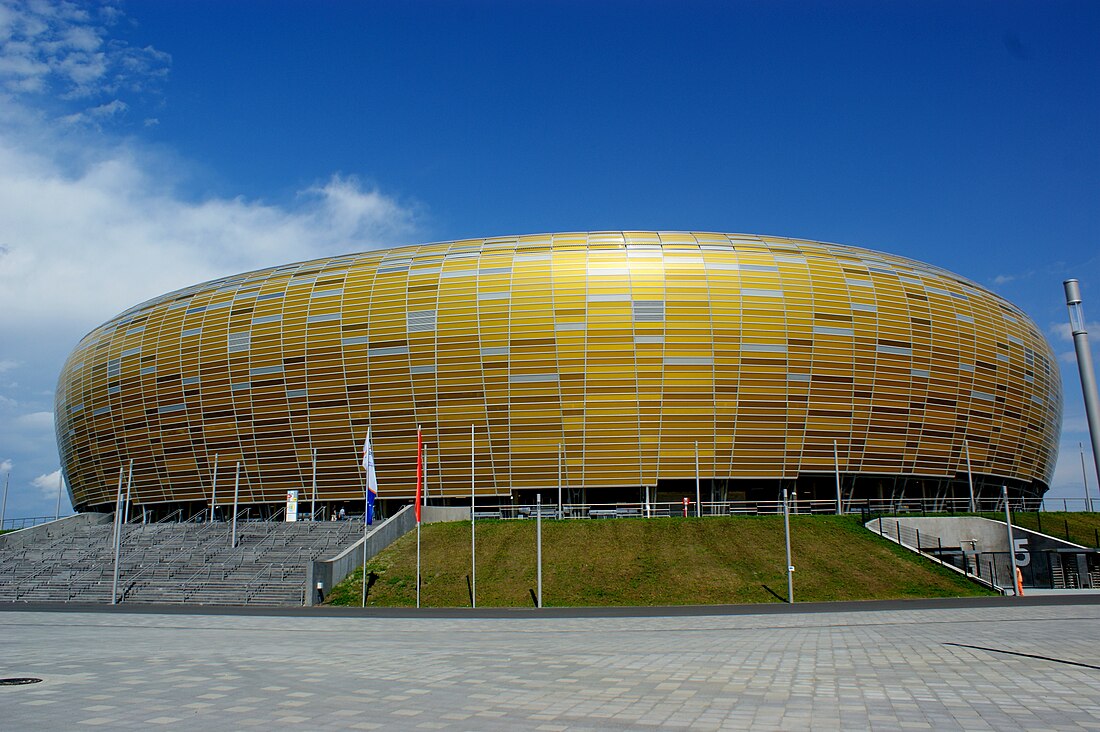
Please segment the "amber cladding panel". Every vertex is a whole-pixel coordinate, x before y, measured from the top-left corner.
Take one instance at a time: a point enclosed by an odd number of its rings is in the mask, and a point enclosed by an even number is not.
[[[382,497],[405,498],[413,493],[416,425],[422,425],[436,492],[470,494],[470,426],[474,428],[477,492],[486,495],[556,485],[560,453],[571,487],[628,487],[694,476],[696,441],[704,478],[772,479],[833,470],[835,440],[845,474],[952,476],[964,471],[963,440],[969,444],[974,473],[1046,486],[1052,473],[1060,420],[1061,386],[1050,348],[1034,324],[1013,305],[962,277],[909,259],[846,246],[761,236],[673,232],[602,232],[555,234],[438,243],[317,260],[246,273],[181,290],[136,306],[88,334],[72,353],[59,380],[56,419],[65,472],[80,508],[110,503],[120,466],[134,459],[136,501],[210,500],[218,457],[217,494],[228,497],[240,461],[242,501],[281,502],[287,489],[309,486],[316,450],[320,496],[350,500],[362,494],[360,450],[368,426],[372,426]]]

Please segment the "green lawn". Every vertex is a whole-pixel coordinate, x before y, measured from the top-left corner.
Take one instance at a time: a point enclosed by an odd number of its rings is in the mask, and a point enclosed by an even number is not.
[[[781,602],[786,598],[783,524],[780,516],[543,521],[543,597],[545,606],[655,605],[751,603]],[[863,529],[857,517],[791,516],[795,595],[797,601],[823,601],[984,595],[990,592]],[[536,586],[534,521],[482,521],[477,522],[478,606],[532,606],[531,592]],[[422,529],[422,606],[469,606],[470,527],[468,522],[425,525]],[[380,606],[415,606],[415,535],[412,531],[368,563],[367,570],[378,575],[368,594],[368,604]],[[356,571],[330,593],[329,603],[359,605],[362,572]]]
[[[1012,521],[1016,525],[1085,546],[1100,547],[1100,513],[1060,512],[1025,513],[1012,513]],[[988,517],[1004,522],[1004,512],[997,514],[982,514]]]

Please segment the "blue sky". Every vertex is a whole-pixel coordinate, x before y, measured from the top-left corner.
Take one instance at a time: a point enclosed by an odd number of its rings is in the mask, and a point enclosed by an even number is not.
[[[1100,314],[1100,5],[1095,3],[929,2],[554,2],[206,2],[183,0],[115,4],[0,1],[0,430],[0,461],[12,464],[8,516],[52,514],[58,464],[52,433],[52,388],[63,358],[84,332],[132,304],[175,287],[264,265],[380,246],[465,237],[568,230],[689,229],[764,233],[854,244],[921,259],[970,277],[1022,306],[1043,329],[1062,360],[1066,399],[1063,451],[1050,496],[1080,496],[1078,441],[1088,442],[1060,283],[1068,276],[1081,278],[1087,315]]]

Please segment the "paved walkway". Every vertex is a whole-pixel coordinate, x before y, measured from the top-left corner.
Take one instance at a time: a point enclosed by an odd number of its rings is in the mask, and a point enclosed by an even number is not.
[[[148,729],[171,727],[190,730],[283,729],[565,730],[570,729],[877,729],[1100,730],[1100,603],[946,607],[774,613],[635,617],[369,617],[109,612],[86,613],[9,610],[0,613],[0,677],[35,676],[45,681],[29,686],[0,686],[0,728],[13,730]]]

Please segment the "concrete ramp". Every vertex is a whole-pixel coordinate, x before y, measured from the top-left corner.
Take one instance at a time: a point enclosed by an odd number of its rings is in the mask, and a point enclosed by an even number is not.
[[[901,515],[880,517],[865,523],[867,528],[905,547],[926,555],[991,587],[1013,595],[1015,584],[1013,562],[1010,558],[1008,526],[1003,521],[971,516],[951,517],[947,516],[915,517]],[[1026,589],[1059,590],[1100,588],[1100,551],[1041,533],[1012,525],[1014,565],[1020,568],[1026,595]]]

